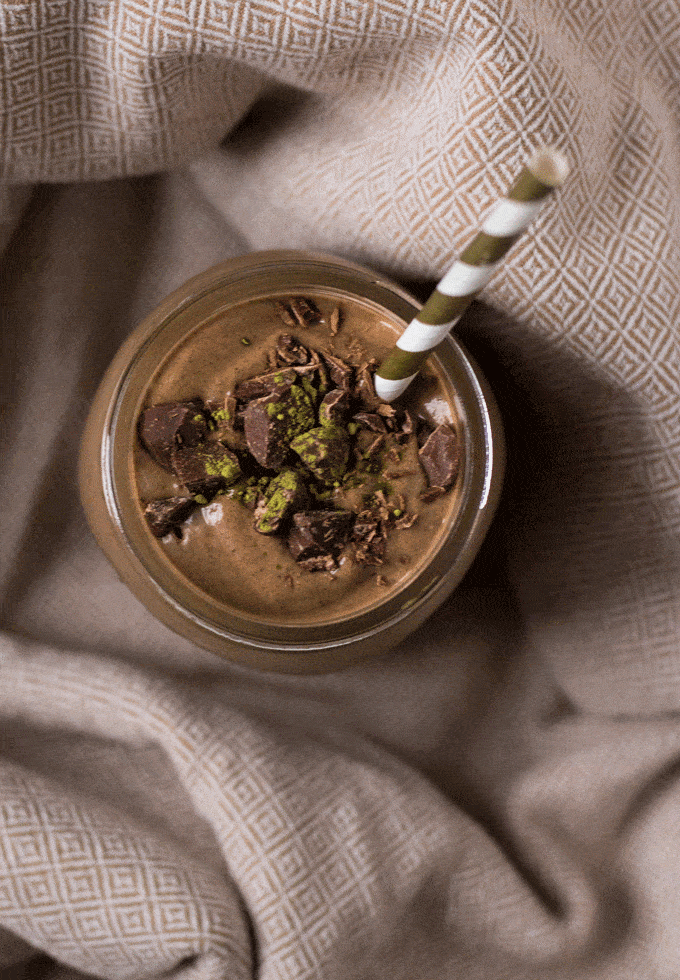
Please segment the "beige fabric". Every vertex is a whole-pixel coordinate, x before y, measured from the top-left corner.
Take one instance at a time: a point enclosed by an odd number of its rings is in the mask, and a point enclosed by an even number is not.
[[[2,363],[0,729],[0,966],[27,963],[26,976],[394,980],[675,980],[680,977],[679,830],[680,571],[679,126],[680,13],[664,0],[592,4],[582,0],[154,0],[5,0],[0,6],[0,210]],[[449,603],[394,654],[349,671],[315,678],[278,678],[232,669],[157,625],[118,581],[86,530],[74,489],[78,438],[97,380],[125,335],[168,291],[213,262],[257,247],[319,247],[384,269],[425,296],[530,150],[542,141],[557,141],[575,168],[570,181],[501,267],[459,330],[494,385],[506,419],[511,462],[503,505],[479,562]]]

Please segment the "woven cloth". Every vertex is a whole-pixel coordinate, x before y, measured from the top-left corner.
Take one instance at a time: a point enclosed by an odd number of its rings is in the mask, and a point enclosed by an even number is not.
[[[326,0],[4,0],[0,7],[0,289],[2,344],[0,491],[0,965],[27,977],[211,980],[678,980],[680,976],[680,351],[680,11],[666,0]],[[173,288],[214,262],[261,247],[315,248],[364,262],[405,283],[424,299],[531,152],[540,143],[557,143],[573,166],[570,178],[499,268],[458,329],[492,383],[505,419],[510,460],[503,501],[479,561],[443,609],[392,654],[342,672],[313,677],[278,677],[232,668],[156,623],[117,579],[86,528],[76,493],[75,459],[89,403],[107,363],[132,327]]]

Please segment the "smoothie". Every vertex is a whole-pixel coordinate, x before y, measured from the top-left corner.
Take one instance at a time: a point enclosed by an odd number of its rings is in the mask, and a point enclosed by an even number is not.
[[[460,504],[465,438],[455,392],[433,361],[394,406],[378,401],[372,387],[372,373],[404,327],[378,304],[331,289],[307,289],[303,295],[275,293],[237,303],[200,325],[169,353],[150,380],[138,418],[133,467],[139,502],[154,548],[193,585],[242,617],[291,625],[332,623],[393,598],[430,560],[450,528]]]

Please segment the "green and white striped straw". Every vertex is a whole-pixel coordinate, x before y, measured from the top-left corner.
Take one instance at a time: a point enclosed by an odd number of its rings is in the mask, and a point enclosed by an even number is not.
[[[393,400],[405,391],[430,353],[444,338],[459,320],[474,298],[488,282],[500,261],[538,213],[549,195],[564,182],[570,170],[564,155],[552,147],[544,147],[537,150],[529,159],[505,197],[497,201],[486,218],[479,232],[440,282],[422,309],[410,323],[377,371],[374,379],[377,396],[386,401]]]

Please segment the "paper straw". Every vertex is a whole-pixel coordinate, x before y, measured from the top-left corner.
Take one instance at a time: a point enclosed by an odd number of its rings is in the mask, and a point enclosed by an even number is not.
[[[505,197],[496,202],[475,237],[440,282],[421,310],[408,326],[377,371],[374,379],[376,393],[383,400],[390,401],[402,394],[417,374],[423,362],[459,320],[474,298],[488,282],[500,261],[541,209],[546,199],[568,177],[569,167],[564,156],[553,147],[544,147],[537,150],[529,159]]]

